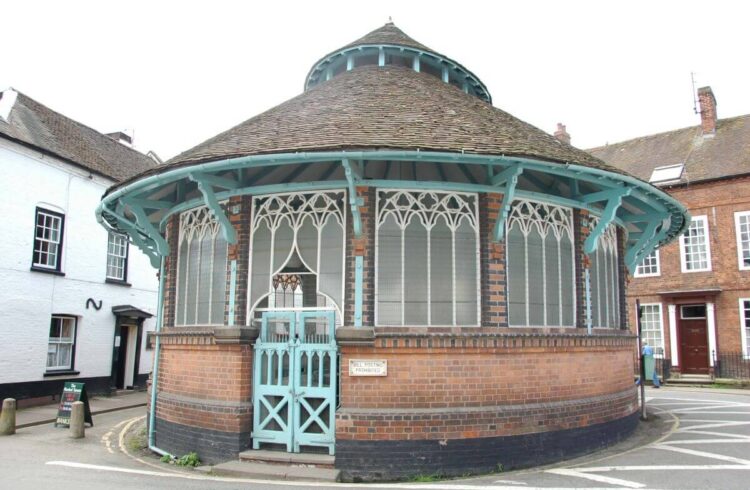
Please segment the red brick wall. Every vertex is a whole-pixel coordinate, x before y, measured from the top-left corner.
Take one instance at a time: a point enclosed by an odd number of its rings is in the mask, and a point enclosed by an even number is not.
[[[750,176],[671,188],[666,190],[687,207],[692,216],[707,215],[708,222],[712,271],[681,273],[679,239],[660,249],[660,259],[661,275],[656,277],[631,278],[628,294],[628,305],[632,319],[630,328],[635,328],[635,299],[639,298],[642,303],[662,303],[665,345],[669,346],[669,326],[667,312],[667,304],[696,303],[711,301],[715,302],[715,318],[717,330],[718,352],[739,352],[741,348],[739,306],[739,298],[750,298],[750,271],[739,271],[734,212],[750,210]],[[721,289],[717,296],[696,295],[691,298],[657,294],[663,291]]]
[[[228,207],[230,211],[229,218],[237,234],[237,243],[228,245],[227,268],[227,281],[226,285],[227,301],[225,325],[245,325],[249,275],[249,243],[252,209],[252,196],[246,195],[231,198]],[[234,259],[236,263],[235,306],[234,318],[230,320],[228,316],[229,310],[229,299],[231,284],[231,264]]]
[[[364,265],[363,276],[363,296],[362,325],[371,327],[374,323],[374,307],[375,274],[374,265],[375,259],[376,189],[368,187],[358,187],[357,191],[358,195],[363,201],[363,205],[359,208],[362,225],[362,236],[358,240],[354,237],[352,220],[351,207],[346,203],[347,222],[346,239],[345,301],[344,326],[354,326],[354,308],[355,256],[362,256]]]
[[[252,424],[252,346],[248,344],[217,345],[210,334],[202,335],[189,335],[162,336],[158,379],[157,418],[182,425],[229,432],[248,432]]]
[[[584,426],[627,416],[636,410],[632,377],[634,340],[629,336],[616,335],[578,336],[568,335],[478,334],[430,336],[420,335],[390,337],[384,331],[372,347],[341,347],[341,407],[337,415],[337,436],[346,439],[407,439],[418,438],[441,439],[509,435]],[[384,377],[351,377],[348,371],[349,359],[385,359],[388,364],[388,375]],[[404,420],[389,415],[412,414],[414,418]],[[523,415],[519,411],[522,406],[527,410]],[[539,403],[538,411],[531,407]]]

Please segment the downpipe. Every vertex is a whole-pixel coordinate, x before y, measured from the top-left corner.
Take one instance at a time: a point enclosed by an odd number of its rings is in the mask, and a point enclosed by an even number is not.
[[[155,434],[154,429],[158,382],[158,374],[160,355],[160,336],[157,335],[154,351],[154,360],[152,373],[151,396],[151,400],[149,413],[148,436],[148,449],[162,456],[166,455],[173,457],[171,454],[155,446]],[[165,278],[164,271],[164,257],[161,257],[159,278],[156,333],[161,332],[163,321],[163,299]]]

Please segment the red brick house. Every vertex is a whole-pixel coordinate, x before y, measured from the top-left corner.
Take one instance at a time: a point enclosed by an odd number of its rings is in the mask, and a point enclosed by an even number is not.
[[[610,164],[627,171],[662,188],[685,205],[692,216],[691,226],[679,240],[658,249],[645,258],[633,273],[627,295],[630,313],[634,312],[636,299],[640,300],[643,310],[644,337],[663,352],[664,358],[671,361],[672,373],[737,377],[748,377],[750,322],[750,115],[717,120],[716,100],[710,86],[698,90],[701,120],[700,125],[594,148],[588,151]]]

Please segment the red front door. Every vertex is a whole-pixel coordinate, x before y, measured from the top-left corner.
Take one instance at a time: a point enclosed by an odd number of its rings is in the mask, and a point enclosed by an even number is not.
[[[707,322],[704,314],[700,315],[701,309],[697,306],[682,306],[680,312],[680,335],[681,371],[686,374],[709,374],[709,357],[707,335]],[[703,315],[703,319],[698,317]]]

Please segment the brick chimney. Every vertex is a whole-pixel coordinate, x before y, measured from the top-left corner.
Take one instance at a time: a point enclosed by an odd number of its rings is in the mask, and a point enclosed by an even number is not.
[[[716,106],[717,106],[716,100],[711,88],[707,86],[698,89],[698,96],[700,108],[701,122],[702,132],[704,136],[713,136],[716,130],[717,114]]]
[[[566,130],[566,126],[561,123],[557,123],[557,129],[554,133],[554,137],[559,141],[566,144],[571,144],[571,139],[570,134]]]

